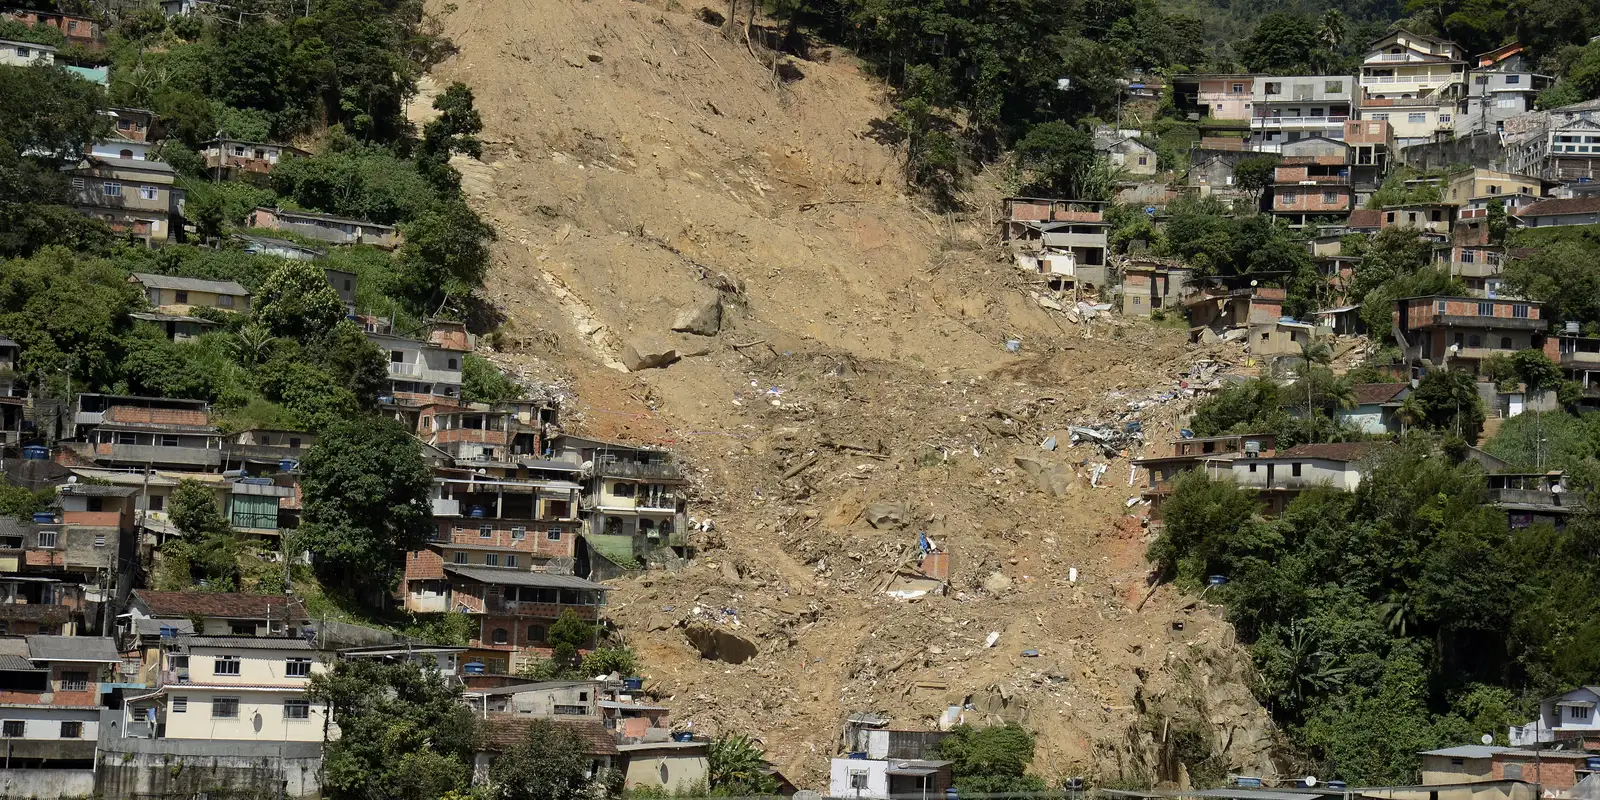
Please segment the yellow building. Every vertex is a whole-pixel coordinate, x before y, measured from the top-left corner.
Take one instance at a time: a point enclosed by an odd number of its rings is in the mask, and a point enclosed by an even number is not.
[[[142,273],[135,273],[128,278],[129,282],[140,285],[150,305],[162,312],[172,314],[184,314],[197,307],[215,308],[232,312],[247,313],[250,309],[250,292],[237,282],[208,280]]]
[[[1542,184],[1539,178],[1501,171],[1477,168],[1450,179],[1445,192],[1445,201],[1452,204],[1465,204],[1472,199],[1501,195],[1528,194],[1537,197],[1542,195]]]
[[[1464,52],[1457,43],[1399,29],[1372,43],[1363,61],[1359,82],[1361,93],[1358,104],[1361,119],[1389,122],[1400,145],[1421,143],[1440,135],[1453,135],[1457,105],[1464,95],[1466,68]]]
[[[180,218],[184,201],[183,191],[175,187],[175,175],[171,166],[163,162],[89,155],[68,173],[71,182],[74,208],[86,215],[103,221],[115,231],[141,240],[150,245],[165,244],[172,236],[172,224]]]

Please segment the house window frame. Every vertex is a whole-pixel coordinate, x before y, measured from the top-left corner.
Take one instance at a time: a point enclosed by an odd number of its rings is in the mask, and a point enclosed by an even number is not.
[[[302,698],[285,698],[282,704],[282,716],[285,721],[308,721],[310,717],[310,711],[311,705],[309,700]]]
[[[285,677],[301,677],[310,678],[312,669],[312,660],[308,658],[298,657],[293,657],[285,660]]]
[[[59,738],[64,739],[79,739],[83,738],[83,722],[80,720],[61,720],[60,725]]]
[[[26,738],[26,720],[0,720],[0,738]]]
[[[238,655],[224,654],[213,657],[213,675],[220,676],[240,676],[242,668],[242,660]]]
[[[240,697],[222,697],[211,698],[211,719],[240,719]]]

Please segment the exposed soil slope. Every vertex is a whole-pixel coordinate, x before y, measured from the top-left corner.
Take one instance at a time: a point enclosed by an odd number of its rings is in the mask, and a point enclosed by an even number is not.
[[[507,346],[499,361],[577,395],[565,413],[569,428],[593,435],[668,444],[688,456],[696,474],[693,515],[714,520],[714,530],[695,534],[702,556],[689,567],[620,583],[610,614],[648,662],[651,685],[696,729],[758,733],[784,771],[804,786],[819,786],[846,711],[888,711],[902,727],[928,727],[947,706],[970,703],[969,720],[1018,719],[1040,732],[1039,772],[1181,779],[1175,758],[1191,731],[1219,755],[1213,766],[1268,774],[1269,727],[1246,687],[1249,666],[1213,614],[1164,588],[1140,608],[1146,590],[1145,531],[1123,504],[1131,495],[1128,461],[1067,444],[1066,425],[1098,420],[1122,424],[1131,403],[1174,388],[1197,357],[1177,329],[1146,324],[1076,323],[1035,303],[1020,275],[1002,259],[989,218],[953,219],[927,214],[902,192],[896,154],[867,135],[887,111],[881,88],[843,51],[787,63],[785,84],[747,47],[688,13],[625,0],[457,1],[444,26],[461,51],[433,73],[434,86],[460,79],[473,88],[487,125],[484,163],[458,161],[469,193],[501,234],[487,295],[506,315]],[[883,593],[924,530],[951,553],[950,593],[905,601]],[[721,294],[723,327],[714,338],[670,333],[677,312]],[[1138,412],[1152,442],[1171,438],[1182,397]],[[700,657],[687,632],[737,648],[753,643],[756,655],[738,664]],[[666,369],[619,370],[629,348],[692,354]],[[904,525],[870,526],[868,505],[904,502]],[[1089,467],[1110,463],[1094,489]]]

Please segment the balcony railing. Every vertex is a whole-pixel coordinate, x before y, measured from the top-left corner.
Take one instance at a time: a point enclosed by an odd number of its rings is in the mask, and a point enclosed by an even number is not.
[[[412,377],[419,376],[421,372],[420,364],[408,362],[397,362],[391,361],[389,364],[389,371],[391,375],[399,375]]]
[[[435,516],[460,516],[460,501],[453,499],[431,499],[432,513]]]
[[[1348,115],[1330,116],[1323,116],[1269,117],[1253,117],[1253,127],[1300,127],[1341,125],[1348,119]]]
[[[597,474],[604,477],[670,480],[683,480],[682,472],[676,464],[663,462],[653,463],[645,463],[626,461],[597,462],[595,469]]]

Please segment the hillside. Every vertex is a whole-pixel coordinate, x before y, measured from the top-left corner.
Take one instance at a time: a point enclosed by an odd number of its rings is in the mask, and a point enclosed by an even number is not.
[[[501,363],[577,396],[564,412],[569,431],[670,445],[687,456],[696,473],[692,515],[715,523],[695,536],[702,556],[689,567],[621,583],[609,609],[677,718],[703,730],[757,733],[791,779],[814,786],[849,711],[885,711],[902,727],[927,727],[948,705],[972,704],[969,719],[1019,719],[1040,734],[1038,773],[1179,780],[1181,771],[1272,773],[1268,719],[1248,691],[1249,663],[1215,613],[1165,588],[1146,601],[1145,530],[1127,514],[1129,464],[1068,443],[1068,424],[1124,424],[1131,404],[1173,390],[1205,352],[1190,349],[1180,329],[1144,323],[1076,323],[1039,307],[1002,255],[986,213],[963,219],[930,216],[903,193],[896,155],[870,136],[886,109],[882,91],[845,52],[823,50],[774,70],[690,11],[622,0],[560,0],[512,7],[462,0],[438,11],[459,52],[434,71],[432,85],[470,84],[486,124],[483,162],[455,160],[473,203],[500,233],[486,295],[504,316]],[[915,551],[919,530],[952,552],[950,596],[897,600],[883,594],[896,566]],[[722,331],[713,338],[670,333],[676,315],[721,293]],[[687,624],[722,634],[725,654],[750,641],[759,652],[739,664],[702,658],[685,634]],[[1181,397],[1138,412],[1150,442],[1172,438]],[[667,368],[628,373],[621,364],[629,347],[644,353],[673,348],[688,356]],[[903,527],[865,510],[877,503],[905,504]],[[1100,462],[1110,466],[1093,489],[1087,471]],[[1039,446],[1050,435],[1063,445],[1052,453]]]

